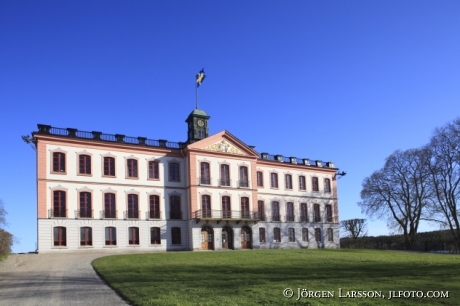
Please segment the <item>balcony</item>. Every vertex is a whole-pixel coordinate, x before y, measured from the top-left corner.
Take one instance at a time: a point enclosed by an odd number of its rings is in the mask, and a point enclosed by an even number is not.
[[[198,184],[201,185],[211,185],[211,178],[209,177],[198,177],[197,180],[198,180]]]
[[[333,220],[332,216],[327,216],[326,218],[326,222],[333,222]]]
[[[236,221],[238,225],[242,221],[260,221],[259,212],[246,211],[232,210],[196,210],[194,214],[193,218],[195,218],[197,223],[201,220],[216,220],[218,224],[223,220],[229,220]]]
[[[280,219],[280,215],[278,214],[272,214],[272,221],[278,221],[279,223]]]
[[[139,219],[140,213],[140,211],[132,210],[127,210],[129,211],[125,211],[125,219]]]
[[[237,184],[238,188],[249,188],[250,186],[250,181],[246,180],[239,180],[241,181],[237,181]]]
[[[88,218],[92,219],[93,217],[93,210],[87,209],[80,209],[76,211],[76,217],[80,219],[81,218]]]
[[[49,208],[48,213],[49,218],[67,218],[67,209],[50,209]]]
[[[286,222],[294,222],[295,220],[294,215],[287,215],[285,218]]]
[[[117,210],[102,210],[101,213],[102,218],[107,219],[116,219],[118,218],[117,214]]]
[[[170,219],[177,220],[182,220],[182,212],[170,212]]]
[[[314,222],[321,222],[321,217],[319,215],[315,215],[314,218]]]
[[[149,210],[147,214],[148,218],[149,219],[161,219],[161,211],[155,210],[151,210],[150,212]]]
[[[231,186],[231,180],[229,179],[219,179],[218,182],[219,186],[227,186],[227,187]]]
[[[300,222],[308,222],[308,217],[304,215],[302,216],[300,216]]]

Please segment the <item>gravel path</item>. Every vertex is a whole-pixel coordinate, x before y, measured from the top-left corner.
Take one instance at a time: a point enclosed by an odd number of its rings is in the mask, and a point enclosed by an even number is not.
[[[91,262],[96,258],[111,255],[106,253],[69,253],[65,254],[34,254],[12,255],[0,262],[0,305],[115,305],[128,305],[117,294],[102,281],[91,266]]]

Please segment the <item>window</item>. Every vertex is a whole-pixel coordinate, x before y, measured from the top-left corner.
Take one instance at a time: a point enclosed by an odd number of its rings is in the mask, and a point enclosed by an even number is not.
[[[169,163],[169,181],[180,181],[179,163]]]
[[[92,206],[91,193],[89,192],[80,192],[80,202],[79,213],[78,211],[79,218],[92,218]]]
[[[157,161],[149,161],[148,164],[148,178],[151,179],[159,179],[159,162]]]
[[[299,176],[299,190],[306,190],[306,183],[305,176]]]
[[[53,152],[52,157],[53,155],[53,172],[60,173],[65,173],[66,171],[66,165],[65,158],[65,154],[60,152]]]
[[[129,240],[129,245],[139,245],[139,228],[137,227],[130,227],[128,228]]]
[[[80,245],[83,246],[92,246],[92,228],[90,227],[81,227],[80,230]]]
[[[106,227],[105,230],[105,245],[117,245],[116,238],[116,228],[114,227]]]
[[[151,244],[161,244],[161,240],[160,229],[159,227],[152,227],[150,231]]]
[[[231,200],[229,196],[223,196],[222,199],[222,210],[223,218],[231,218]]]
[[[105,209],[103,214],[104,216],[104,218],[117,218],[116,203],[116,198],[114,193],[105,193],[104,196],[104,209]]]
[[[249,187],[248,174],[248,168],[245,166],[241,166],[239,169],[239,187]]]
[[[332,228],[328,228],[327,230],[328,234],[328,240],[329,242],[333,242],[334,241],[333,238],[333,230]]]
[[[292,175],[288,174],[286,174],[285,177],[285,189],[292,189]]]
[[[318,178],[316,177],[312,177],[312,190],[315,191],[319,191],[318,180]]]
[[[111,157],[104,157],[104,176],[115,176],[115,158]]]
[[[171,232],[172,238],[172,244],[181,244],[181,228],[179,227],[173,227]]]
[[[308,242],[308,229],[306,228],[302,228],[302,241],[304,242]]]
[[[66,246],[66,228],[64,227],[54,227],[53,231],[54,237],[54,246]]]
[[[173,196],[170,196],[170,219],[182,219],[181,208],[181,204],[180,197],[175,195],[171,195]]]
[[[52,217],[66,217],[67,213],[66,204],[66,192],[64,191],[54,191],[53,194],[53,204]]]
[[[201,170],[200,184],[203,184],[210,185],[210,168],[209,163],[205,162],[200,162]]]
[[[139,218],[138,196],[137,194],[128,194],[128,207],[127,218],[131,219],[135,219]]]
[[[279,202],[275,201],[273,201],[272,204],[272,221],[280,221],[279,208]]]
[[[149,210],[149,218],[152,219],[160,219],[160,203],[159,196],[157,195],[150,195],[149,198],[150,205]]]
[[[211,199],[209,195],[202,195],[202,217],[206,218],[210,218],[211,216]]]
[[[266,220],[265,216],[265,212],[264,201],[258,201],[258,207],[259,217],[261,221],[265,221]]]
[[[263,187],[263,172],[259,171],[257,171],[257,186],[259,187]]]
[[[132,178],[137,178],[138,176],[138,161],[135,159],[127,159],[127,177]]]
[[[289,242],[295,242],[295,229],[293,228],[289,228]]]
[[[286,221],[289,222],[293,222],[294,220],[294,206],[292,202],[287,202],[286,207]]]
[[[326,222],[333,222],[332,211],[332,207],[331,205],[327,205],[325,206],[326,210]]]
[[[80,156],[79,154],[79,174],[90,175],[91,175],[91,156],[89,155],[85,155],[81,154]]]
[[[320,208],[319,204],[314,204],[314,222],[321,222]]]
[[[315,228],[315,238],[316,242],[321,242],[321,229],[319,228]]]
[[[250,218],[249,205],[249,198],[247,197],[241,197],[241,217],[244,218],[248,219]]]
[[[276,173],[272,173],[270,174],[271,178],[271,188],[278,188],[278,174]]]
[[[325,179],[324,180],[324,192],[328,192],[329,194],[331,191],[331,187],[330,180],[331,179],[327,178]]]
[[[306,203],[301,203],[300,206],[300,216],[301,220],[299,221],[304,222],[308,222],[307,205]]]
[[[259,239],[260,243],[266,243],[266,239],[265,228],[259,228]]]
[[[281,235],[280,228],[276,227],[275,227],[273,231],[274,231],[274,242],[281,242]]]
[[[230,186],[230,180],[229,165],[225,164],[221,164],[221,169],[220,176],[221,174],[220,185],[223,186]]]

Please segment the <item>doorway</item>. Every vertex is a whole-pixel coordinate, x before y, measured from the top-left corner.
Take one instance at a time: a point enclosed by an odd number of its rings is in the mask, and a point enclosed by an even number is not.
[[[252,247],[252,238],[251,240],[252,233],[251,229],[247,226],[244,226],[241,230],[241,248],[244,249],[251,249]]]
[[[233,249],[233,231],[230,227],[226,226],[222,229],[222,249]]]
[[[213,238],[213,229],[208,226],[204,226],[201,230],[201,246],[202,250],[212,250],[214,249]]]

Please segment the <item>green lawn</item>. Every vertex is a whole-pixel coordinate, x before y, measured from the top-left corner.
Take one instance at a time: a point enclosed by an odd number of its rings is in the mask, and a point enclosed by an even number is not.
[[[93,262],[94,268],[113,288],[134,305],[328,305],[460,305],[460,255],[421,254],[386,251],[360,250],[324,250],[299,249],[290,250],[233,251],[219,252],[184,252],[110,256],[97,259]],[[421,298],[413,297],[388,299],[390,291],[421,291],[426,294],[430,291],[448,291],[449,298]],[[370,298],[351,298],[339,297],[339,288],[342,288],[341,296],[352,295],[352,291],[378,291],[374,295],[381,293],[382,297]],[[317,297],[302,297],[298,300],[298,288],[305,289]],[[283,297],[284,288],[291,288],[294,294],[292,298]],[[318,297],[323,290],[325,296],[334,294],[334,297]]]
[[[1,261],[7,258],[9,254],[5,254],[1,255],[0,253],[0,261]]]

